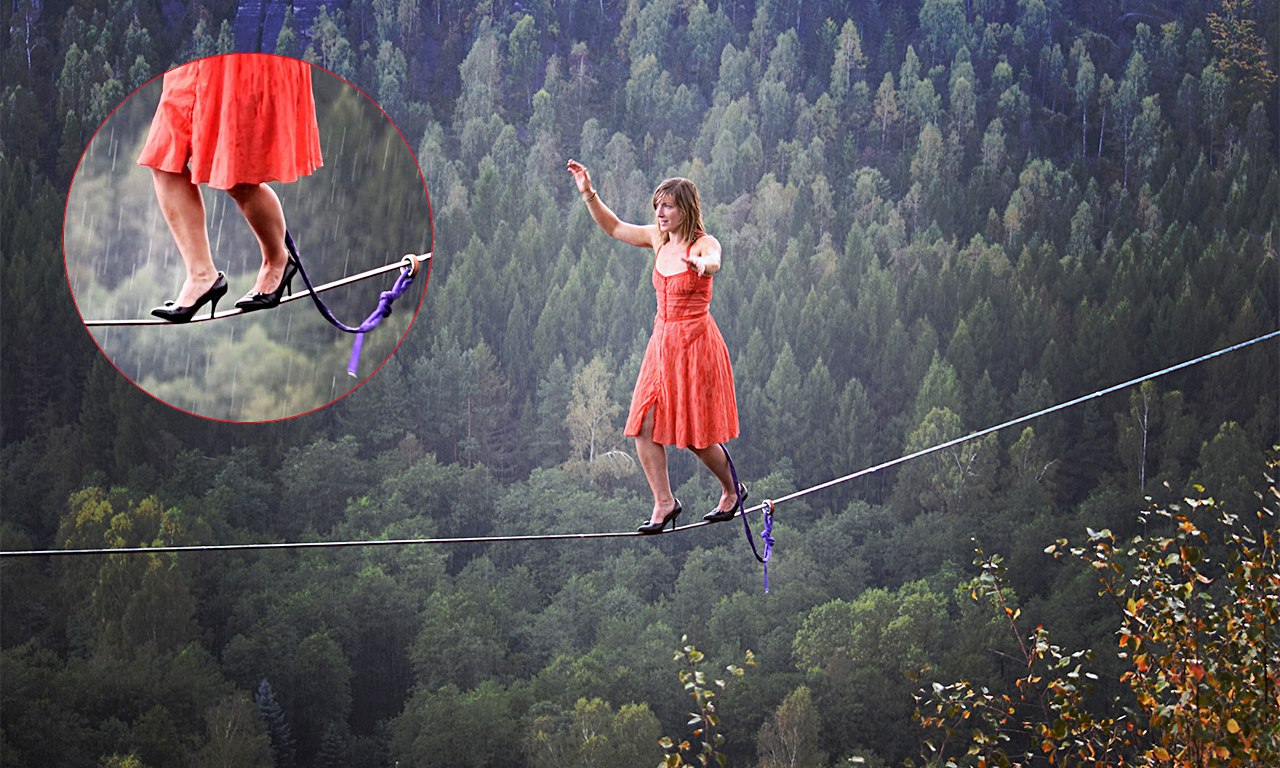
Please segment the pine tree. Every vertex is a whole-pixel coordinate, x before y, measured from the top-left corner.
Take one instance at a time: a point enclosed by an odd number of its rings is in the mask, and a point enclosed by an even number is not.
[[[258,707],[259,713],[271,741],[271,754],[276,768],[293,768],[295,764],[296,745],[280,704],[276,699],[274,691],[269,682],[264,677],[255,694],[255,701]]]
[[[1271,69],[1267,57],[1267,47],[1256,31],[1257,22],[1247,17],[1253,9],[1251,0],[1223,0],[1220,13],[1212,13],[1206,18],[1213,33],[1213,43],[1221,55],[1217,67],[1232,85],[1232,111],[1234,119],[1242,121],[1255,103],[1268,101],[1273,92],[1276,75]]]
[[[316,768],[339,768],[344,765],[345,741],[334,724],[330,723],[326,728],[317,754],[313,763]]]

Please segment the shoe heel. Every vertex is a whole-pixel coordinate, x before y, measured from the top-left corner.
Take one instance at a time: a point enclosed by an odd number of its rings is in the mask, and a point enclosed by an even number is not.
[[[291,254],[289,260],[286,265],[286,272],[284,276],[283,285],[289,296],[292,296],[292,281],[298,273],[298,267],[294,256]]]

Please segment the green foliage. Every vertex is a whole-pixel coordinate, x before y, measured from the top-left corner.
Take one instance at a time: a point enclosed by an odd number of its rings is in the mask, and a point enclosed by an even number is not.
[[[826,764],[826,756],[818,752],[819,715],[812,702],[809,689],[801,685],[787,697],[761,729],[758,738],[758,753],[761,757],[761,768],[812,768]]]
[[[419,766],[517,766],[521,750],[518,723],[528,705],[524,700],[526,694],[518,687],[506,688],[490,680],[469,691],[462,691],[450,684],[434,692],[419,691],[406,704],[404,713],[392,725],[391,758],[404,764]]]
[[[195,637],[196,600],[191,591],[192,570],[171,554],[136,556],[120,555],[68,564],[62,575],[60,590],[72,615],[93,635],[94,641],[128,654],[143,652],[145,647],[162,654],[173,654]],[[205,527],[176,509],[163,510],[157,497],[147,497],[140,504],[126,498],[122,491],[107,493],[98,488],[88,488],[73,495],[58,538],[64,548],[127,548],[197,544]]]
[[[0,64],[0,427],[4,547],[418,538],[630,530],[646,488],[638,475],[591,482],[561,469],[577,447],[565,420],[576,403],[626,404],[653,311],[648,255],[603,236],[565,182],[566,155],[588,164],[606,202],[629,221],[649,220],[649,190],[670,174],[698,181],[707,227],[726,247],[712,310],[733,354],[743,433],[732,450],[754,499],[778,496],[1273,329],[1278,309],[1274,236],[1280,192],[1268,89],[1277,23],[1260,3],[1176,4],[1155,28],[1084,3],[635,2],[349,2],[302,23],[291,13],[262,50],[307,57],[348,78],[395,118],[373,141],[351,141],[366,102],[332,96],[316,78],[328,181],[281,188],[303,249],[383,259],[389,246],[436,251],[435,269],[412,332],[376,377],[325,410],[252,430],[196,419],[147,399],[96,350],[77,321],[83,298],[147,307],[159,273],[130,255],[151,250],[143,226],[158,225],[147,179],[130,164],[151,113],[143,99],[128,100],[90,145],[100,122],[127,92],[176,63],[230,48],[237,5],[223,0],[178,17],[130,0],[53,4],[16,2]],[[1092,402],[1029,427],[781,505],[767,596],[735,528],[714,527],[660,541],[511,542],[239,554],[5,560],[0,572],[0,759],[5,765],[184,764],[215,753],[206,716],[271,680],[300,764],[528,765],[527,726],[540,717],[569,754],[620,765],[643,764],[689,709],[662,683],[675,637],[700,637],[706,663],[724,666],[752,647],[766,667],[712,702],[733,717],[707,733],[734,765],[761,762],[759,734],[807,690],[820,727],[813,754],[893,766],[913,752],[907,665],[930,664],[930,678],[1021,701],[1022,658],[1037,657],[1039,708],[1052,677],[1081,689],[1090,668],[1061,647],[1101,647],[1115,630],[1086,572],[1045,558],[1042,541],[1084,524],[1131,539],[1135,497],[1148,492],[1162,505],[1203,484],[1223,512],[1246,516],[1279,412],[1275,345],[1239,352],[1150,388]],[[302,371],[345,361],[346,349],[305,347],[315,316],[300,303],[296,313],[183,331],[193,370],[208,366],[211,380],[147,381],[181,402],[272,417],[287,403],[332,391],[331,375],[306,380]],[[1008,557],[1001,593],[1022,624],[1053,633],[1027,645],[963,590],[962,544],[975,534]],[[1094,659],[1095,691],[1072,707],[1132,724],[1109,705],[1126,660]],[[715,496],[715,483],[688,455],[672,453],[673,484],[691,510]],[[137,356],[185,370],[170,333],[111,333]],[[417,152],[417,163],[383,154],[397,129]],[[1193,541],[1205,560],[1224,563],[1231,546]],[[1204,570],[1214,605],[1224,606],[1223,576]],[[261,358],[264,377],[250,381],[238,361]],[[573,392],[602,366],[612,383]],[[410,206],[423,179],[435,207]],[[1231,700],[1219,673],[1204,691]],[[250,235],[227,225],[223,248]],[[574,725],[595,727],[591,748]]]
[[[1214,44],[1222,56],[1217,65],[1233,84],[1235,111],[1240,118],[1251,109],[1254,104],[1269,100],[1272,95],[1271,86],[1277,77],[1268,61],[1268,49],[1257,34],[1257,21],[1249,17],[1254,10],[1249,0],[1223,0],[1220,7],[1221,13],[1210,13],[1207,18]]]
[[[609,703],[599,698],[579,698],[570,713],[555,711],[549,707],[538,707],[530,712],[530,723],[523,742],[523,748],[533,768],[556,768],[567,765],[596,766],[651,764],[661,754],[658,745],[660,725],[646,704],[627,704],[614,712]]]
[[[911,520],[919,510],[952,514],[961,514],[990,496],[998,459],[998,443],[994,434],[978,439],[959,443],[921,458],[901,472],[895,494],[895,506],[904,520]],[[945,407],[933,407],[909,436],[904,447],[907,452],[919,451],[951,441],[964,435],[959,416]]]
[[[1268,463],[1267,492],[1257,494],[1256,527],[1241,524],[1241,514],[1224,509],[1212,499],[1187,499],[1183,504],[1143,512],[1142,519],[1151,533],[1120,541],[1110,530],[1090,531],[1088,545],[1072,547],[1060,539],[1046,551],[1080,560],[1099,574],[1103,590],[1120,613],[1119,656],[1125,667],[1119,679],[1136,703],[1136,711],[1125,712],[1124,699],[1115,698],[1106,714],[1098,714],[1092,695],[1100,676],[1086,666],[1095,659],[1092,651],[1067,652],[1050,642],[1042,626],[1021,649],[1025,670],[1016,681],[1016,695],[994,693],[962,681],[920,692],[917,718],[928,733],[940,732],[941,740],[926,739],[926,765],[954,765],[954,750],[965,746],[978,765],[1029,765],[1046,759],[1051,765],[1180,765],[1190,766],[1267,765],[1280,756],[1280,681],[1275,667],[1280,641],[1274,634],[1280,614],[1275,589],[1280,583],[1275,522],[1280,495],[1273,476],[1280,464],[1274,457]],[[1020,612],[1009,605],[1003,589],[1005,573],[999,556],[986,557],[979,549],[980,576],[972,582],[973,598],[992,600],[1017,634]],[[1206,557],[1209,525],[1221,532],[1228,550],[1220,563]]]
[[[696,703],[687,725],[695,727],[691,734],[698,738],[699,746],[693,747],[688,739],[677,744],[669,737],[664,736],[659,742],[668,755],[659,765],[671,768],[696,764],[708,768],[714,763],[723,768],[727,761],[727,755],[716,750],[724,744],[724,737],[718,730],[720,718],[716,711],[715,698],[726,689],[731,680],[715,679],[710,685],[705,672],[698,668],[705,659],[704,654],[691,645],[684,645],[675,655],[675,660],[683,663],[685,668],[680,671],[679,676],[684,688]],[[730,664],[726,669],[733,677],[740,678],[746,672],[743,668]],[[744,665],[752,667],[756,666],[753,652],[746,650]],[[682,636],[681,643],[687,642],[687,636]]]
[[[209,739],[195,763],[202,768],[231,768],[238,765],[247,768],[266,768],[272,765],[270,754],[270,741],[253,705],[242,696],[224,700],[208,710],[206,717]]]
[[[569,471],[583,473],[599,483],[605,476],[620,477],[635,472],[635,460],[619,447],[623,438],[614,421],[622,406],[611,399],[609,393],[612,376],[606,369],[607,361],[597,356],[573,377],[573,389],[565,423],[568,428],[570,445],[574,458],[565,465]]]
[[[128,755],[122,755],[116,754],[107,758],[103,758],[99,763],[100,768],[146,768],[145,764],[140,761],[137,755],[132,753]]]

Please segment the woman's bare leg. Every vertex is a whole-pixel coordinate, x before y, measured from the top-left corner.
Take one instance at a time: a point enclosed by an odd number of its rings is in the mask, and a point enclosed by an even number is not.
[[[218,272],[212,259],[206,226],[204,205],[199,187],[191,181],[190,173],[185,168],[180,174],[152,168],[153,183],[160,208],[173,236],[186,270],[186,278],[174,303],[179,306],[191,306],[213,286],[217,279]]]
[[[285,243],[286,220],[278,197],[271,187],[265,184],[243,184],[232,187],[228,192],[236,203],[258,240],[262,256],[262,264],[252,291],[260,293],[270,293],[278,289],[283,278],[288,260],[288,254]]]
[[[657,523],[673,510],[675,502],[670,486],[665,447],[653,441],[654,421],[653,409],[651,407],[642,420],[640,434],[635,437],[637,455],[654,497],[654,506],[650,522]]]
[[[705,448],[691,448],[692,451],[716,477],[722,485],[722,495],[716,509],[727,511],[733,509],[737,503],[738,493],[734,486],[726,452],[720,445],[716,444]]]

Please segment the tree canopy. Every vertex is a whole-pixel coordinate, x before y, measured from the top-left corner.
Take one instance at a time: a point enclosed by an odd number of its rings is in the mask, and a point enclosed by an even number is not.
[[[725,247],[711,309],[731,351],[743,433],[731,450],[754,499],[773,498],[1280,328],[1275,4],[1231,0],[1127,12],[1109,3],[602,0],[588,3],[343,2],[321,6],[212,2],[191,10],[133,0],[21,1],[2,33],[0,124],[0,547],[11,549],[452,537],[629,530],[644,511],[647,489],[617,423],[639,368],[653,306],[647,253],[610,240],[593,225],[563,168],[569,156],[589,167],[601,197],[627,221],[648,221],[651,189],[672,174],[698,182],[707,228]],[[0,752],[6,765],[595,765],[663,760],[658,738],[693,739],[675,648],[699,648],[703,691],[750,650],[757,666],[715,696],[717,750],[735,764],[898,764],[921,755],[913,695],[961,680],[996,697],[1017,692],[1019,637],[973,598],[973,538],[1002,557],[1001,604],[1066,648],[1107,647],[1120,627],[1085,563],[1044,553],[1052,542],[1106,529],[1114,539],[1176,536],[1176,522],[1137,511],[1210,495],[1227,515],[1255,513],[1269,447],[1280,443],[1280,347],[1262,344],[931,457],[778,506],[769,592],[733,525],[644,539],[5,559],[0,570]],[[68,185],[96,129],[128,93],[175,63],[249,47],[301,56],[345,78],[380,104],[413,149],[432,201],[433,277],[411,331],[376,376],[332,406],[294,419],[248,426],[197,419],[148,398],[105,361],[78,322],[59,249]],[[719,487],[690,455],[671,453],[672,484],[685,504],[710,503]],[[228,342],[228,354],[288,355],[246,332]],[[395,210],[370,220],[361,237],[397,236]],[[1117,687],[1081,706],[1139,703]],[[1225,564],[1230,548],[1208,542],[1202,557]],[[1108,681],[1123,675],[1119,660],[1098,658]]]

